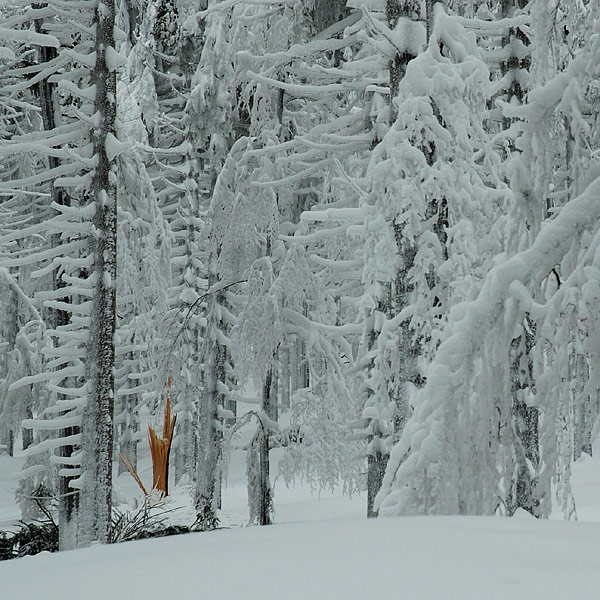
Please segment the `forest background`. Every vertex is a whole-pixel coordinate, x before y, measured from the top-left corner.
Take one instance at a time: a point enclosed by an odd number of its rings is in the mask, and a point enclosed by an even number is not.
[[[17,495],[25,517],[35,517],[36,497],[51,495],[56,500],[62,549],[110,539],[112,471],[119,452],[136,464],[142,413],[161,419],[167,390],[178,416],[171,460],[176,482],[187,476],[198,514],[217,512],[229,441],[239,428],[253,422],[257,430],[246,447],[250,521],[271,523],[270,450],[284,446],[282,472],[322,488],[342,483],[349,492],[367,488],[367,515],[434,514],[511,515],[521,508],[543,519],[557,503],[568,519],[576,513],[570,486],[571,464],[583,453],[591,454],[599,412],[600,188],[598,142],[600,39],[598,0],[392,0],[178,1],[55,0],[34,4],[0,2],[0,335],[0,441],[10,454],[18,442],[28,456]],[[254,410],[238,412],[249,387],[259,392]]]

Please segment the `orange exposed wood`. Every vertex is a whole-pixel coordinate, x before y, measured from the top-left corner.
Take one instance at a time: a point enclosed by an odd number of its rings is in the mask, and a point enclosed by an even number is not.
[[[172,415],[171,410],[170,391],[172,382],[172,378],[168,377],[168,390],[164,415],[162,438],[159,438],[154,429],[148,424],[149,442],[153,467],[153,481],[152,492],[157,492],[157,496],[162,497],[168,495],[169,457],[176,419],[177,415]],[[149,495],[129,457],[119,453],[118,456],[126,468],[138,484],[145,496]]]
[[[153,466],[153,491],[156,490],[161,495],[168,495],[168,483],[169,457],[176,419],[176,415],[171,415],[171,401],[168,393],[167,398],[164,416],[162,438],[159,438],[155,431],[150,425],[148,426],[149,436],[149,442]],[[168,378],[168,388],[171,389],[171,377]]]

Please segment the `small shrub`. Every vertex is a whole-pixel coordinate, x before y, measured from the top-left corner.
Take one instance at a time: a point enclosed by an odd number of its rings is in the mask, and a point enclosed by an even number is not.
[[[177,509],[166,510],[159,505],[151,505],[146,501],[141,508],[134,512],[124,511],[113,509],[109,543],[115,543],[187,533],[191,531],[191,527],[179,525],[166,525],[167,515]],[[157,510],[161,512],[152,512]]]
[[[0,532],[0,560],[7,560],[40,553],[45,551],[50,552],[57,552],[59,543],[58,528],[52,519],[47,521],[35,523],[30,523],[20,522],[18,531],[13,533],[9,532]]]
[[[34,555],[44,551],[53,552],[57,552],[59,548],[59,535],[57,525],[52,521],[37,523],[27,523],[21,522],[19,531],[13,537],[13,547],[17,557],[21,557],[29,555]]]
[[[30,497],[37,509],[39,515],[44,515],[45,519],[39,519],[34,522],[20,521],[16,532],[8,532],[0,531],[0,560],[7,560],[40,553],[45,551],[50,552],[57,552],[59,548],[59,534],[58,527],[53,517],[53,506],[54,496],[46,487],[40,484]]]

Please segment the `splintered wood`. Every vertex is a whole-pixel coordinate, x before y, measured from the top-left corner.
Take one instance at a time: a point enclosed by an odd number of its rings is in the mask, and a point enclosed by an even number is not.
[[[171,406],[170,397],[167,395],[163,427],[163,433],[162,438],[159,438],[153,428],[149,425],[148,427],[150,448],[153,466],[153,491],[158,492],[158,495],[168,495],[168,489],[169,458],[173,434],[176,421],[176,415],[171,415]],[[169,389],[171,379],[169,377]]]
[[[165,409],[163,425],[162,438],[159,437],[151,425],[148,425],[149,443],[153,467],[153,484],[151,494],[148,494],[137,472],[130,459],[126,456],[119,454],[119,457],[127,469],[134,478],[146,496],[154,496],[160,499],[168,494],[169,457],[177,414],[172,416],[171,411],[170,391],[172,382],[172,378],[168,377],[168,390]]]

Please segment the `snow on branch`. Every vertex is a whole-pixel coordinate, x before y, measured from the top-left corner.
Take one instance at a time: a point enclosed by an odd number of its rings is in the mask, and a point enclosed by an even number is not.
[[[292,96],[300,98],[306,97],[316,99],[322,99],[324,94],[339,94],[347,91],[364,90],[371,82],[367,81],[353,80],[345,82],[318,85],[306,84],[294,84],[267,77],[263,75],[248,71],[249,77],[267,85],[283,90]]]
[[[503,106],[505,116],[512,118],[525,118],[533,128],[544,121],[561,103],[566,91],[573,80],[580,79],[587,69],[590,62],[590,56],[586,53],[582,53],[574,58],[565,71],[561,72],[545,84],[529,92],[527,105],[519,108],[508,105]]]
[[[478,35],[501,36],[505,36],[512,29],[517,29],[527,25],[529,19],[528,15],[523,15],[513,17],[491,20],[490,21],[477,18],[469,18],[458,16],[453,17],[467,30],[472,31]]]
[[[424,49],[426,42],[426,28],[424,23],[413,20],[407,17],[400,17],[393,31],[382,21],[374,17],[365,6],[362,9],[368,24],[372,32],[380,35],[390,44],[390,48],[386,51],[384,47],[379,44],[377,46],[379,50],[392,59],[399,55],[406,55],[416,56]]]
[[[327,222],[331,221],[354,222],[364,222],[365,218],[375,213],[375,207],[366,204],[359,207],[337,208],[330,208],[317,210],[305,211],[300,215],[300,220],[310,222]]]
[[[0,183],[0,192],[10,190],[17,189],[20,187],[26,187],[44,183],[54,180],[58,177],[73,173],[81,169],[81,165],[74,163],[66,163],[54,168],[49,169],[37,174],[19,179],[13,179],[7,183]]]
[[[24,377],[16,381],[9,386],[9,391],[12,391],[21,387],[47,381],[62,379],[69,377],[81,377],[85,375],[84,365],[82,363],[77,365],[69,366],[59,370],[58,371],[44,372],[29,376]]]
[[[254,55],[247,51],[240,51],[237,55],[240,60],[255,63],[267,63],[272,65],[271,70],[274,71],[278,68],[289,63],[295,59],[304,58],[313,55],[319,55],[325,52],[331,52],[338,51],[351,46],[359,41],[359,34],[353,34],[341,39],[320,39],[320,35],[311,41],[303,44],[294,44],[288,50],[274,53],[267,53],[259,55]]]
[[[81,415],[68,415],[57,418],[53,418],[52,420],[40,419],[25,419],[22,423],[22,427],[29,429],[38,429],[46,431],[58,431],[62,429],[66,429],[72,427],[77,427],[81,425]]]
[[[32,30],[4,28],[0,26],[0,38],[6,41],[14,41],[22,43],[36,45],[44,47],[59,48],[60,44],[59,40],[54,36],[51,35],[38,33]]]
[[[286,0],[282,0],[278,2],[274,2],[270,0],[223,0],[223,1],[197,13],[197,17],[200,19],[204,19],[211,14],[215,12],[227,10],[235,7],[241,4],[260,6],[268,6],[279,5],[283,7],[287,4]]]
[[[29,455],[38,454],[43,452],[53,450],[65,446],[69,446],[76,445],[81,443],[81,433],[55,438],[51,438],[43,441],[33,446],[31,446],[22,453],[25,455]]]

